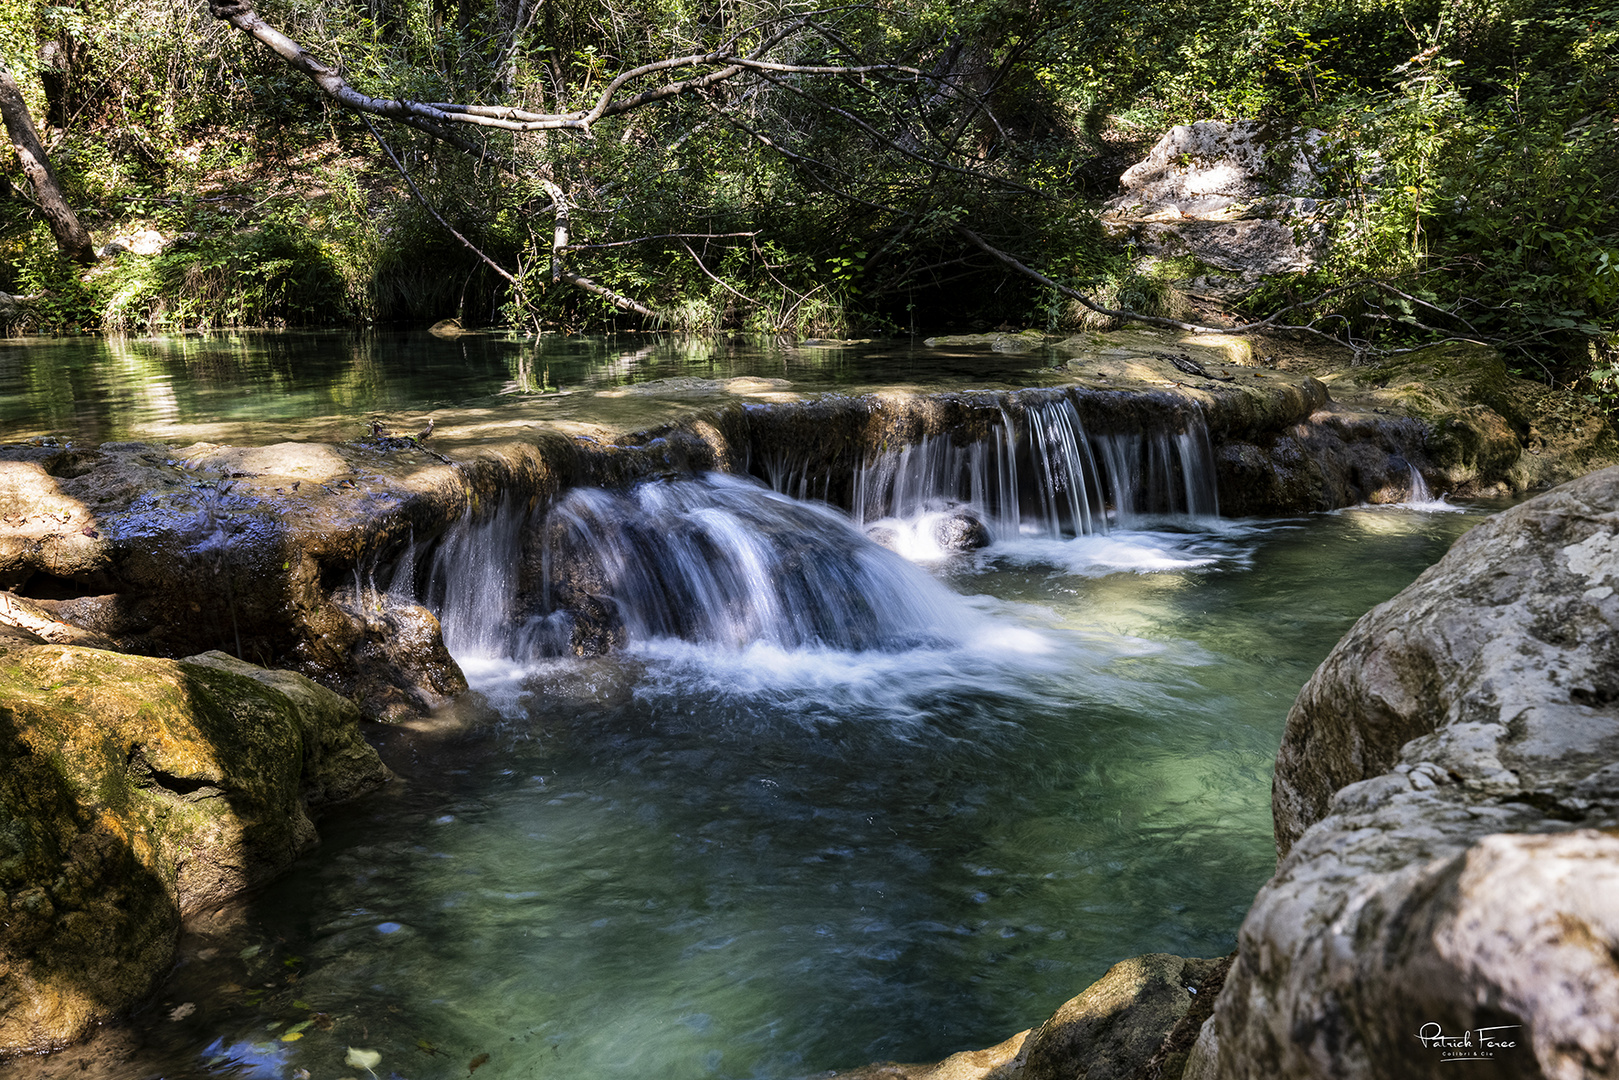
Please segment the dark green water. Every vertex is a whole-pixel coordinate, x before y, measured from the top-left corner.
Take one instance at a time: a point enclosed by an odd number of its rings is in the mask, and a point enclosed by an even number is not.
[[[371,731],[402,781],[323,820],[323,844],[271,887],[193,923],[180,968],[152,1005],[90,1047],[10,1067],[28,1076],[362,1078],[497,1078],[792,1078],[884,1059],[925,1060],[991,1044],[1038,1022],[1120,959],[1152,950],[1207,957],[1229,952],[1244,911],[1272,868],[1269,774],[1285,715],[1301,684],[1353,621],[1433,563],[1478,513],[1380,507],[1282,521],[1202,522],[1064,541],[1028,537],[925,568],[941,597],[944,640],[867,653],[647,642],[614,660],[519,660],[469,653],[460,657],[485,697],[414,728]],[[280,375],[262,340],[208,376],[210,343],[161,342],[121,380],[96,368],[94,343],[77,364],[14,350],[4,375],[40,388],[1,396],[7,428],[79,438],[154,437],[163,400],[186,431],[212,424],[268,442],[300,427],[290,415],[474,400],[513,380],[507,345],[369,340],[348,360],[333,359],[328,337],[314,358],[288,350]],[[632,380],[653,371],[690,375],[586,343],[551,364],[551,379]],[[726,375],[767,375],[791,356],[739,353]],[[870,379],[860,366],[818,378]]]

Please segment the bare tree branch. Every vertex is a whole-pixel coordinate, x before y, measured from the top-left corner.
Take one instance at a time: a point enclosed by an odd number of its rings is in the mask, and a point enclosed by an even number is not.
[[[794,65],[767,59],[767,53],[802,31],[817,29],[810,18],[798,18],[770,28],[747,54],[736,50],[741,35],[733,36],[723,49],[666,58],[618,73],[602,87],[590,109],[558,113],[538,113],[513,106],[432,102],[374,97],[351,87],[339,69],[316,58],[295,40],[258,17],[250,0],[209,0],[209,13],[269,48],[342,108],[360,115],[421,203],[457,239],[521,293],[521,280],[498,265],[445,221],[421,193],[396,155],[368,119],[375,115],[405,124],[513,174],[524,171],[509,159],[456,133],[456,126],[519,133],[553,130],[571,131],[588,137],[595,122],[659,102],[697,93],[743,75],[776,80],[785,75],[845,76],[894,75],[923,78],[921,71],[900,65]],[[565,256],[571,250],[607,245],[569,245],[571,203],[545,166],[530,169],[534,180],[550,194],[555,221],[552,248],[552,278],[606,299],[617,308],[651,319],[660,318],[655,310],[569,269]],[[627,96],[620,96],[634,81],[693,67],[714,69]],[[742,33],[750,34],[770,24],[760,24]]]
[[[952,172],[991,182],[1014,190],[1044,198],[1043,193],[1022,183],[1002,178],[990,173],[962,168],[911,150],[897,141],[877,131],[872,125],[850,112],[832,104],[800,87],[767,74],[763,77],[769,82],[800,96],[826,110],[840,116],[859,127],[890,148],[904,156],[936,170]]]
[[[41,143],[24,99],[9,67],[0,59],[0,114],[23,171],[33,186],[38,206],[63,255],[82,265],[94,265],[97,259],[90,237],[64,196],[57,176]]]
[[[1092,311],[1110,318],[1196,333],[1233,335],[1269,329],[1310,330],[1307,326],[1279,325],[1280,317],[1287,312],[1315,305],[1331,297],[1378,284],[1372,281],[1360,281],[1327,290],[1308,300],[1288,305],[1264,319],[1229,327],[1212,327],[1136,312],[1129,309],[1109,309],[1098,304],[1084,294],[1045,275],[1021,262],[1012,255],[990,244],[969,228],[957,222],[956,231],[998,260],[1016,271],[1057,291]]]
[[[370,132],[387,155],[418,201],[438,222],[446,230],[499,275],[515,287],[521,287],[517,279],[492,259],[446,221],[420,190],[392,148],[382,137],[368,117],[362,116],[363,121]]]
[[[604,87],[592,109],[562,113],[536,113],[510,106],[473,105],[372,97],[352,88],[337,69],[315,58],[297,42],[262,20],[246,0],[210,0],[210,13],[271,49],[293,68],[310,78],[323,93],[349,110],[420,125],[471,125],[515,132],[570,130],[586,135],[597,121],[660,101],[705,89],[748,71],[826,75],[850,75],[874,73],[899,73],[921,78],[920,70],[896,65],[830,66],[793,66],[761,60],[759,56],[805,26],[809,20],[798,20],[769,36],[747,56],[724,50],[680,56],[645,64],[618,74]],[[703,67],[722,65],[707,74],[654,88],[621,101],[615,99],[620,90],[638,78],[686,67]]]
[[[552,280],[567,283],[605,299],[621,310],[634,313],[653,320],[660,319],[659,313],[635,300],[599,284],[567,268],[565,259],[569,244],[570,222],[570,205],[561,187],[549,179],[539,178],[538,182],[552,198],[555,216],[552,250]]]
[[[588,244],[569,243],[567,251],[590,250],[633,245],[661,239],[702,239],[754,237],[760,235],[759,230],[743,232],[715,233],[677,233],[655,234],[625,240]]]
[[[683,242],[682,245],[702,272],[713,281],[729,292],[748,302],[757,306],[762,306],[759,301],[747,296],[726,283],[709,271],[695,251],[690,245]]]

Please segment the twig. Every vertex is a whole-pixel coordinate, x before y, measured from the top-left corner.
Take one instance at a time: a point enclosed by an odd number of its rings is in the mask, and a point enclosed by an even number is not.
[[[678,233],[656,234],[625,240],[591,244],[569,244],[566,250],[575,251],[625,246],[661,239],[700,239],[753,237],[761,234],[759,230],[747,232],[715,233]]]
[[[552,250],[552,280],[566,282],[607,300],[621,310],[632,312],[653,320],[661,318],[657,312],[635,300],[599,284],[567,268],[565,258],[569,246],[570,224],[570,205],[561,187],[549,179],[536,178],[552,199],[555,216]]]
[[[1109,309],[1098,304],[1082,293],[1027,266],[1010,254],[990,244],[966,226],[957,223],[955,227],[958,232],[1006,265],[1078,302],[1090,310],[1107,317],[1196,333],[1233,335],[1265,330],[1295,330],[1315,333],[1332,338],[1309,326],[1283,325],[1278,322],[1286,312],[1312,306],[1332,297],[1366,287],[1377,287],[1381,283],[1364,280],[1329,289],[1309,299],[1289,304],[1263,319],[1228,327],[1213,327],[1145,314],[1127,309]]]
[[[1044,193],[1021,183],[984,172],[956,166],[908,149],[895,140],[881,133],[864,120],[810,92],[766,73],[762,78],[848,120],[882,143],[904,156],[936,170],[946,171],[994,183],[1010,189],[1045,199]]]
[[[452,235],[499,275],[520,290],[521,286],[515,277],[493,260],[445,220],[417,186],[400,160],[372,123],[369,117],[361,115],[362,121],[378,143],[386,153],[421,205]]]
[[[743,294],[710,272],[689,244],[682,242],[682,246],[686,249],[702,272],[717,284],[738,297],[756,306],[763,306],[760,302]]]

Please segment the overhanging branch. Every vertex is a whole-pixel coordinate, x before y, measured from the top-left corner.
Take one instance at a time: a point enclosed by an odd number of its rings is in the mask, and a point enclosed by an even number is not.
[[[555,217],[552,251],[552,280],[564,282],[603,298],[621,310],[634,313],[653,320],[660,319],[658,312],[626,296],[599,284],[569,269],[566,260],[570,236],[570,205],[561,187],[551,180],[542,178],[538,181],[552,199]]]
[[[309,78],[325,95],[347,109],[409,123],[443,138],[455,124],[517,132],[561,130],[589,134],[591,126],[601,119],[675,97],[694,93],[748,72],[841,76],[883,73],[923,77],[918,69],[897,65],[790,65],[765,60],[762,56],[810,23],[803,18],[776,30],[750,52],[743,55],[730,49],[691,54],[641,65],[616,75],[603,89],[591,109],[560,113],[537,113],[511,106],[449,103],[374,97],[352,88],[337,69],[310,54],[299,43],[260,18],[248,0],[209,0],[209,12],[272,50],[290,66]],[[671,70],[716,67],[706,74],[674,82],[619,100],[617,94],[633,81]]]

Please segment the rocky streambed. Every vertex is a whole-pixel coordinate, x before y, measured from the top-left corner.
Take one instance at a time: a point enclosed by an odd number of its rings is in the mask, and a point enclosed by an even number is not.
[[[5,717],[12,768],[0,787],[9,824],[0,872],[12,918],[4,943],[6,1051],[58,1047],[143,998],[170,965],[179,918],[276,872],[313,839],[310,812],[387,780],[357,724],[419,716],[466,690],[431,609],[387,587],[417,570],[456,523],[548,507],[569,489],[711,470],[747,474],[851,508],[872,462],[920,446],[1027,446],[1053,406],[1094,437],[1162,431],[1189,492],[1193,443],[1205,439],[1210,480],[1226,515],[1291,512],[1408,498],[1416,476],[1437,492],[1526,492],[1588,471],[1614,458],[1613,433],[1594,418],[1540,397],[1487,351],[1446,346],[1382,368],[1333,370],[1266,343],[1133,332],[1049,342],[1060,362],[1007,389],[937,389],[902,384],[814,394],[768,379],[683,382],[559,398],[528,419],[448,413],[427,442],[395,436],[252,447],[22,444],[0,449],[0,579],[8,586]],[[1369,881],[1330,832],[1354,801],[1330,801],[1344,784],[1393,785],[1423,798],[1496,800],[1447,810],[1456,827],[1420,824],[1417,854],[1380,838],[1408,826],[1346,824],[1395,883],[1380,904],[1406,904],[1418,860],[1448,882],[1489,832],[1559,835],[1558,841],[1479,847],[1476,876],[1547,853],[1560,866],[1601,866],[1611,798],[1597,774],[1616,760],[1605,733],[1612,695],[1547,651],[1540,664],[1563,681],[1522,682],[1513,716],[1478,719],[1501,694],[1441,673],[1430,658],[1338,661],[1354,634],[1322,670],[1421,672],[1421,690],[1372,688],[1376,709],[1312,708],[1325,673],[1300,697],[1278,769],[1278,828],[1293,886],[1262,891],[1212,1022],[1192,1008],[1218,988],[1215,966],[1146,957],[1086,993],[1099,1002],[1052,1021],[1048,1037],[926,1075],[1068,1075],[1050,1061],[1092,1061],[1095,1040],[1069,1036],[1074,1019],[1155,993],[1173,1006],[1129,1028],[1130,1067],[1174,1076],[1188,1051],[1199,1076],[1376,1068],[1397,1013],[1427,1008],[1447,1031],[1480,1018],[1459,1002],[1368,992],[1341,1006],[1345,986],[1388,975],[1397,965],[1333,941],[1344,917],[1319,914]],[[1530,534],[1544,574],[1488,572],[1541,591],[1485,605],[1522,604],[1544,650],[1588,658],[1612,636],[1602,593],[1613,504],[1593,477],[1573,537],[1544,523],[1576,520],[1565,506],[1530,529],[1491,526],[1508,548]],[[1508,985],[1535,981],[1500,965],[1455,983],[1534,1030],[1535,1061],[1614,1062],[1601,963],[1579,969],[1598,1019],[1572,1028]],[[1444,670],[1475,672],[1489,634],[1522,619],[1458,615]],[[557,592],[542,552],[528,552],[520,591],[589,607],[588,572]],[[1597,908],[1525,910],[1523,927],[1584,925],[1589,942],[1615,941]],[[1555,736],[1524,728],[1525,710],[1559,693]],[[1400,919],[1400,926],[1418,987],[1435,967]],[[987,339],[938,346],[960,352],[1036,345]],[[1520,743],[1548,762],[1546,778],[1517,764]],[[1467,716],[1445,747],[1409,744],[1439,738],[1448,715]],[[1510,565],[1492,547],[1462,577]],[[611,645],[600,632],[568,638],[576,651]],[[595,420],[611,393],[618,421]],[[1120,497],[1117,477],[1097,498]]]

